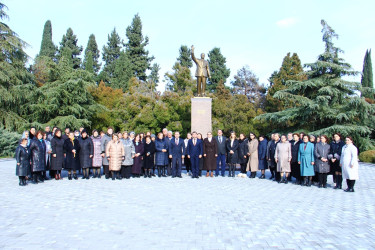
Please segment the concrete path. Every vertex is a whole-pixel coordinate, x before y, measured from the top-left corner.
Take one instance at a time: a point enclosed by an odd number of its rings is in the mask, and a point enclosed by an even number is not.
[[[15,161],[0,161],[0,249],[173,249],[357,249],[375,249],[375,165],[360,164],[360,179],[356,184],[354,193],[348,193],[330,188],[304,187],[288,184],[278,184],[268,180],[224,177],[191,179],[185,175],[183,179],[162,178],[119,180],[114,181],[102,179],[49,181],[38,185],[18,186],[18,179],[15,175]],[[330,187],[333,177],[328,176]]]

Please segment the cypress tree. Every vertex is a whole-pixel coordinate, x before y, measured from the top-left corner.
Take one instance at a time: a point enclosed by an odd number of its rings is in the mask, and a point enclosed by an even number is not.
[[[352,70],[351,66],[339,57],[342,50],[334,46],[332,39],[338,37],[334,30],[322,19],[321,23],[323,27],[322,32],[325,45],[325,50],[318,58],[316,62],[304,65],[309,69],[306,73],[309,79],[303,81],[293,80],[286,81],[286,89],[277,91],[273,97],[288,102],[290,107],[281,111],[260,115],[256,119],[264,119],[279,126],[279,130],[286,127],[289,130],[305,130],[317,135],[339,132],[345,135],[350,135],[354,137],[362,150],[363,148],[363,141],[370,134],[371,130],[369,124],[373,124],[375,120],[373,115],[375,111],[375,107],[367,102],[356,94],[360,89],[360,84],[342,79],[345,76],[352,76],[358,73]]]
[[[211,78],[208,79],[208,83],[207,87],[210,92],[215,91],[218,84],[221,80],[225,85],[225,83],[227,79],[230,75],[230,71],[231,70],[226,67],[226,59],[221,53],[220,48],[213,48],[208,54],[208,60],[211,74]]]
[[[114,77],[115,66],[115,62],[120,56],[121,49],[122,45],[122,42],[115,28],[114,29],[108,37],[107,45],[103,46],[102,58],[105,63],[102,71],[100,75],[100,78],[104,81],[108,83],[110,83],[112,78]]]
[[[154,58],[153,56],[149,57],[149,52],[144,48],[148,45],[149,41],[147,36],[144,38],[142,34],[142,24],[141,19],[137,13],[133,19],[131,25],[127,27],[126,31],[126,35],[128,39],[128,43],[126,45],[126,52],[130,60],[133,73],[134,76],[141,80],[145,81],[147,77],[146,74],[146,70],[150,69],[151,62]]]
[[[46,56],[52,59],[52,60],[56,60],[57,47],[54,44],[52,40],[52,25],[50,20],[47,20],[44,26],[43,33],[43,35],[40,49],[39,56]]]
[[[372,89],[374,88],[373,83],[372,62],[371,59],[371,50],[366,50],[365,56],[364,59],[362,75],[361,81],[362,87],[366,88],[370,88]],[[363,95],[368,98],[373,98],[374,96],[373,94],[365,92],[367,91],[364,88]]]
[[[60,46],[58,56],[59,61],[63,53],[64,49],[68,48],[71,52],[72,62],[74,70],[75,69],[79,68],[81,64],[81,58],[79,57],[83,49],[82,46],[77,46],[78,40],[76,36],[71,28],[68,28],[67,32],[63,37],[61,43],[60,41]]]
[[[100,56],[97,43],[94,34],[90,34],[87,46],[85,50],[85,54],[83,64],[83,68],[89,71],[89,72],[97,74],[99,72],[101,64],[99,64],[99,58]]]
[[[193,66],[191,56],[191,50],[185,45],[181,45],[180,49],[179,50],[179,57],[177,59],[178,63],[183,67],[191,68]]]

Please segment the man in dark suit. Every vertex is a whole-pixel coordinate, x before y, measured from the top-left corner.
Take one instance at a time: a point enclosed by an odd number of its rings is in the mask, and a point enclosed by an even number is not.
[[[170,149],[170,145],[173,139],[174,139],[173,134],[173,132],[171,131],[167,131],[167,136],[164,138],[165,140],[168,144],[168,149]],[[169,162],[167,168],[167,176],[171,176],[172,174],[172,159],[170,158],[169,157],[168,162]],[[168,154],[169,155],[170,155],[169,151]]]
[[[184,140],[179,138],[180,137],[180,133],[176,131],[175,133],[175,137],[170,142],[169,154],[169,158],[172,159],[172,178],[173,178],[177,177],[182,178],[181,174],[182,164],[182,159],[184,158],[185,154],[185,149]]]
[[[197,139],[197,132],[194,131],[192,134],[192,139],[189,140],[187,150],[188,153],[187,154],[191,161],[192,174],[192,178],[199,178],[199,162],[202,157],[203,153],[202,141],[199,139]]]
[[[225,177],[226,161],[226,141],[227,139],[223,134],[222,130],[219,129],[218,132],[218,136],[215,137],[218,146],[217,151],[218,155],[216,161],[217,166],[216,168],[215,175],[217,176],[219,175],[220,167],[220,162],[221,164],[221,176]]]

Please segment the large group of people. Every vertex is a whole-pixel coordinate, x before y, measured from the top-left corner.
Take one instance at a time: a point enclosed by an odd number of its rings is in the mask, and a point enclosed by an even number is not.
[[[272,134],[268,140],[263,134],[258,136],[254,133],[250,133],[248,139],[242,132],[237,139],[236,133],[232,131],[227,139],[222,130],[218,130],[215,138],[210,131],[204,139],[202,134],[196,132],[188,133],[186,139],[181,138],[179,131],[173,132],[165,128],[156,135],[148,133],[121,132],[115,133],[110,126],[106,132],[93,130],[91,137],[86,129],[81,128],[75,132],[66,127],[64,133],[60,128],[54,127],[52,131],[49,126],[43,131],[37,131],[33,126],[29,131],[25,131],[16,150],[16,174],[19,178],[19,186],[26,186],[28,181],[34,184],[50,179],[63,180],[61,170],[67,170],[68,180],[78,179],[78,175],[82,174],[82,179],[99,178],[104,175],[106,179],[116,180],[145,177],[143,178],[161,177],[182,178],[182,165],[186,168],[187,175],[197,179],[206,171],[206,177],[220,176],[224,177],[228,166],[228,177],[243,177],[255,178],[260,170],[259,179],[266,179],[265,172],[268,168],[272,176],[268,179],[287,184],[295,178],[294,184],[311,187],[314,183],[320,188],[327,188],[327,175],[332,174],[336,189],[342,189],[342,180],[346,179],[347,187],[346,192],[354,192],[355,181],[358,177],[358,151],[349,135],[343,139],[339,133],[333,134],[331,140],[325,135],[317,136],[300,133],[290,133],[286,135]],[[238,164],[240,168],[240,174],[236,175]]]

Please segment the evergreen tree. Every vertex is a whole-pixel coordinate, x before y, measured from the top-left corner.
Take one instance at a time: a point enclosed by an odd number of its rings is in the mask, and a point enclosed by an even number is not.
[[[148,45],[149,41],[147,36],[144,38],[142,34],[142,26],[141,19],[137,13],[133,19],[131,25],[127,27],[126,31],[126,35],[128,39],[128,43],[125,45],[127,54],[129,59],[130,59],[133,72],[133,75],[139,79],[145,81],[147,77],[146,74],[146,70],[150,69],[150,63],[154,58],[153,56],[149,57],[149,52],[144,48]]]
[[[59,74],[58,78],[55,81],[46,83],[34,92],[36,102],[30,106],[33,112],[30,116],[31,121],[36,121],[40,124],[47,124],[51,126],[78,128],[79,126],[90,127],[92,119],[95,113],[103,111],[105,109],[101,105],[97,105],[88,89],[91,88],[95,88],[94,75],[82,69],[73,70],[71,66],[71,57],[68,52],[67,54],[62,56],[57,66]]]
[[[279,125],[279,130],[290,124],[293,125],[287,130],[305,130],[317,135],[324,134],[330,135],[335,132],[353,136],[362,150],[363,140],[372,131],[368,124],[373,124],[375,120],[373,115],[375,111],[375,107],[367,102],[356,94],[360,88],[360,84],[342,79],[343,76],[352,76],[358,74],[338,55],[343,51],[333,45],[333,39],[338,37],[334,30],[322,19],[322,25],[323,41],[325,44],[325,51],[318,58],[316,62],[304,65],[309,69],[306,73],[309,79],[303,81],[293,80],[287,81],[286,88],[275,93],[274,97],[280,100],[286,100],[294,105],[284,110],[276,112],[264,114],[256,117]]]
[[[124,92],[128,90],[128,85],[129,81],[132,76],[132,72],[129,58],[128,57],[125,52],[121,51],[120,53],[120,57],[114,62],[114,66],[113,79],[112,77],[110,87],[118,89],[122,89]]]
[[[89,72],[97,74],[100,70],[101,64],[99,64],[99,59],[100,55],[94,34],[90,34],[87,46],[85,50],[85,54],[83,64],[83,68],[89,71]]]
[[[306,79],[306,75],[303,71],[302,65],[300,60],[297,54],[295,52],[291,57],[289,52],[284,58],[282,64],[279,71],[274,72],[270,78],[270,86],[267,93],[266,100],[267,100],[266,109],[267,112],[271,112],[280,111],[284,109],[286,104],[283,100],[278,100],[272,96],[278,91],[286,88],[286,82],[289,80],[299,80],[301,81]]]
[[[57,47],[54,44],[52,40],[52,25],[50,20],[47,20],[44,26],[42,39],[40,51],[38,56],[46,56],[52,59],[52,60],[56,60]]]
[[[114,77],[115,66],[115,62],[120,56],[121,49],[122,45],[122,42],[115,28],[108,37],[108,40],[107,45],[103,46],[102,58],[105,63],[102,71],[100,74],[100,78],[104,81],[108,83],[110,83],[112,78]]]
[[[185,45],[181,45],[181,46],[179,50],[179,57],[177,59],[178,63],[183,67],[191,68],[193,66],[191,56],[191,49],[189,48]]]
[[[156,63],[154,63],[151,68],[151,72],[148,78],[150,80],[154,83],[156,84],[159,83],[159,77],[160,65]]]
[[[249,101],[251,103],[255,105],[255,107],[264,109],[265,101],[265,88],[259,84],[259,80],[257,76],[250,69],[247,65],[240,69],[234,77],[235,81],[232,82],[233,88],[233,92],[236,94],[245,95]]]
[[[91,51],[87,51],[89,52],[85,53],[85,56],[83,64],[83,69],[84,69],[89,72],[94,74],[94,59]]]
[[[208,83],[207,87],[210,92],[215,91],[218,83],[221,81],[225,84],[225,83],[227,79],[230,75],[230,71],[231,70],[226,67],[226,59],[221,53],[220,48],[213,48],[208,54],[208,59],[210,70],[211,76],[212,77],[208,79]]]
[[[71,52],[73,67],[75,69],[79,68],[81,64],[81,58],[79,57],[83,49],[82,46],[77,46],[78,40],[76,36],[71,28],[68,28],[67,32],[63,37],[61,43],[60,41],[60,46],[58,54],[58,59],[60,59],[65,49],[69,49]]]
[[[174,73],[170,74],[171,73],[166,73],[165,75],[166,81],[167,79],[166,89],[172,91],[182,93],[190,93],[192,94],[196,89],[195,82],[192,77],[191,74],[190,69],[186,67],[182,67],[179,63],[175,63],[173,67]]]
[[[11,131],[21,129],[29,124],[26,118],[25,118],[29,111],[29,104],[32,100],[31,95],[35,87],[32,74],[28,72],[25,66],[28,57],[24,51],[24,47],[26,44],[8,25],[3,22],[3,20],[8,18],[6,11],[6,6],[0,2],[0,126]]]
[[[367,88],[373,89],[374,88],[373,81],[372,65],[371,56],[371,50],[366,50],[365,58],[364,59],[362,75],[361,81],[362,87]],[[374,98],[374,94],[370,92],[366,91],[368,89],[363,89],[365,90],[363,94],[365,97],[373,99]]]

